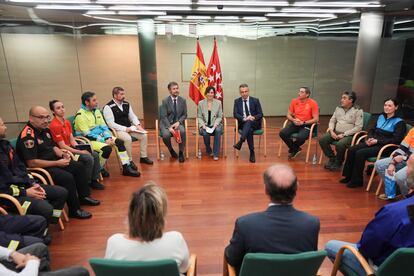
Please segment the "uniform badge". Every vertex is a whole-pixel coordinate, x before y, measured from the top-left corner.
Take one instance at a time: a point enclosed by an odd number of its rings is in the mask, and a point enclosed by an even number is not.
[[[47,138],[51,139],[51,137],[49,133],[47,132],[46,134]]]
[[[40,139],[37,139],[38,143],[39,144],[43,144],[44,141]]]
[[[25,143],[24,144],[26,148],[30,149],[34,147],[34,140],[27,140],[23,142]]]

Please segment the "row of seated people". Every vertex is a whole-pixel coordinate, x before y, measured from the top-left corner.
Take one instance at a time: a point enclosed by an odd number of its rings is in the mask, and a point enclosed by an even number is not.
[[[314,251],[318,250],[318,239],[320,228],[319,218],[294,208],[293,203],[298,187],[298,181],[294,172],[291,167],[281,164],[274,164],[264,172],[264,184],[266,193],[270,200],[269,205],[266,211],[245,215],[236,220],[234,231],[228,246],[224,250],[225,261],[235,269],[237,275],[239,272],[245,255],[249,253],[276,253],[291,254]],[[182,276],[187,272],[191,264],[189,250],[187,245],[182,235],[177,231],[164,232],[165,217],[167,212],[167,197],[165,191],[159,186],[154,183],[147,183],[138,191],[133,194],[129,206],[128,222],[129,227],[127,233],[118,233],[113,235],[108,239],[105,255],[106,259],[141,261],[169,259],[175,260]],[[328,257],[334,262],[338,252],[342,246],[346,245],[356,250],[368,260],[373,271],[379,266],[395,251],[400,248],[414,247],[414,197],[409,197],[402,201],[389,204],[378,211],[374,219],[368,224],[363,232],[360,240],[356,244],[333,240],[328,242],[325,247]],[[345,250],[342,261],[344,266],[353,271],[357,275],[366,275],[366,271],[350,250]],[[414,155],[409,159],[408,174],[414,177]],[[414,181],[409,181],[410,192],[414,191]]]

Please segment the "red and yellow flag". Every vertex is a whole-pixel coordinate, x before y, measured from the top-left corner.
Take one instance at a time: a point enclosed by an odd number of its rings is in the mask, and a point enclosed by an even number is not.
[[[189,95],[192,100],[198,105],[199,101],[205,98],[204,92],[208,85],[208,81],[207,77],[205,64],[203,54],[197,38],[197,44],[196,57],[192,69],[192,74],[189,87]]]
[[[222,102],[223,102],[224,96],[222,86],[222,73],[219,58],[217,47],[216,38],[214,38],[214,45],[213,50],[210,61],[207,71],[208,83],[211,86],[215,87],[216,91],[216,96],[214,97]]]

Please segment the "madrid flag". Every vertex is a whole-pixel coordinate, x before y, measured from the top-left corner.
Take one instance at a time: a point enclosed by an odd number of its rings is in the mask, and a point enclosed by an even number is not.
[[[208,85],[206,74],[206,69],[203,54],[197,38],[197,44],[196,57],[192,69],[192,73],[189,88],[189,95],[192,100],[198,105],[199,101],[205,98],[204,93]]]
[[[207,71],[208,85],[216,88],[216,99],[217,99],[223,102],[223,98],[222,79],[221,69],[219,59],[216,41],[215,37],[214,39],[214,46],[211,58],[208,67]]]

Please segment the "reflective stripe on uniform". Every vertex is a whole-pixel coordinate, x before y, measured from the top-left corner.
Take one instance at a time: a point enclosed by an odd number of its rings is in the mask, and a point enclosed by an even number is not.
[[[16,251],[20,242],[15,240],[11,240],[8,246],[8,249],[14,251]]]
[[[16,197],[20,195],[20,189],[15,185],[11,185],[10,187],[12,190],[12,194],[15,198]]]
[[[23,211],[24,209],[24,214],[26,214],[28,209],[31,204],[31,202],[29,201],[25,201],[22,205]]]
[[[62,211],[63,210],[57,209],[53,209],[53,217],[58,218],[60,218]]]

